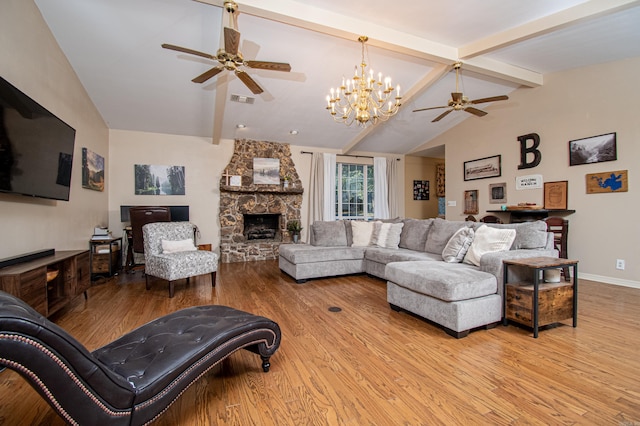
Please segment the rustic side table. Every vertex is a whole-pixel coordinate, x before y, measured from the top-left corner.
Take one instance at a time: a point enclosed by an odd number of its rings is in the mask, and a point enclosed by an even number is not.
[[[503,287],[503,325],[507,325],[510,320],[533,328],[533,337],[537,339],[540,326],[552,324],[568,318],[573,318],[573,327],[577,327],[578,272],[578,261],[559,258],[544,257],[504,260]],[[573,267],[573,281],[569,282],[545,283],[542,278],[543,271],[553,269],[559,269]],[[508,274],[510,266],[518,266],[528,268],[532,273],[532,278],[530,282],[522,282],[508,283]]]

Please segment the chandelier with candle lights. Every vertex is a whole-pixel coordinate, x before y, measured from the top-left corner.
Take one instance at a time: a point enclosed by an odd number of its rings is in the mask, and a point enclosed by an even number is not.
[[[390,76],[382,80],[382,73],[377,74],[379,79],[375,80],[373,69],[366,73],[365,52],[365,44],[368,40],[368,36],[361,36],[357,39],[362,45],[362,58],[359,71],[356,65],[353,79],[342,80],[342,84],[338,89],[330,88],[330,94],[326,97],[327,103],[326,108],[336,122],[343,123],[349,126],[355,122],[360,126],[364,127],[370,124],[375,124],[379,121],[384,121],[397,113],[401,105],[400,86],[393,88]]]

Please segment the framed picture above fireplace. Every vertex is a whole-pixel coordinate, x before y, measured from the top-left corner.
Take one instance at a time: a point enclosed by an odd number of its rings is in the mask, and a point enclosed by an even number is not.
[[[253,158],[253,183],[255,184],[280,185],[280,160],[272,158]]]

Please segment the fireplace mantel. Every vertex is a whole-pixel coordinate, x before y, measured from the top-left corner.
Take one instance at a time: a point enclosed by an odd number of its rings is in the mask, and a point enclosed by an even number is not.
[[[279,188],[279,189],[271,187],[270,188],[250,187],[237,187],[224,185],[220,185],[220,191],[228,192],[247,193],[262,193],[285,194],[301,194],[304,192],[303,188]]]

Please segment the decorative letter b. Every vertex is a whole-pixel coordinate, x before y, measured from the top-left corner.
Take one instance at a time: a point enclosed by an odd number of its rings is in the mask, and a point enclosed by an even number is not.
[[[520,143],[521,160],[518,169],[523,169],[532,168],[538,166],[541,161],[542,156],[540,151],[537,149],[540,143],[540,136],[536,133],[532,133],[530,134],[524,135],[517,137],[517,138]],[[527,162],[527,153],[532,153],[534,157],[532,162]],[[532,140],[533,142],[532,147],[527,147],[527,140]]]

